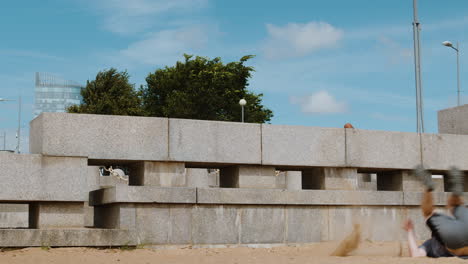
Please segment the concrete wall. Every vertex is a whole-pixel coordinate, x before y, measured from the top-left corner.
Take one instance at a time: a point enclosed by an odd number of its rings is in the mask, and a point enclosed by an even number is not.
[[[455,134],[468,135],[468,105],[466,104],[461,106],[445,109],[438,111],[438,132],[442,134]]]
[[[84,201],[89,191],[87,187],[87,159],[78,157],[53,157],[34,154],[16,154],[4,152],[0,152],[0,182],[2,182],[2,188],[0,192],[0,200],[9,201]]]
[[[421,162],[418,133],[411,133],[350,129],[250,124],[227,122],[141,117],[113,116],[56,113],[43,113],[31,122],[30,148],[32,153],[54,156],[86,157],[91,160],[111,160],[124,162],[133,161],[174,161],[184,163],[189,167],[210,168],[220,168],[227,165],[266,165],[285,170],[297,170],[314,167],[350,167],[370,170],[395,169],[412,169]],[[462,158],[468,145],[468,135],[449,136],[425,134],[422,139],[424,164],[432,170],[446,171],[449,165],[456,165],[464,170],[468,170],[467,162]]]

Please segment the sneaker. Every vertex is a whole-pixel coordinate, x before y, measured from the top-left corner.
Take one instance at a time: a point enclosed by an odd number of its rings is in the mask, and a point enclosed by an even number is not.
[[[434,190],[434,184],[432,180],[432,176],[427,170],[426,171],[422,165],[418,165],[413,171],[414,175],[422,182],[429,192]]]
[[[448,174],[449,190],[450,191],[455,195],[459,196],[463,195],[464,189],[464,173],[457,168],[453,166],[452,166]]]

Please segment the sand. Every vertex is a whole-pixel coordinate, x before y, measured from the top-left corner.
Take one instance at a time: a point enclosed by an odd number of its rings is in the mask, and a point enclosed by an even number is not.
[[[463,260],[455,258],[432,259],[428,258],[409,258],[406,246],[396,242],[375,242],[363,241],[355,251],[351,252],[350,256],[342,257],[329,256],[337,247],[339,243],[328,242],[316,243],[299,246],[287,246],[268,248],[250,248],[246,247],[230,248],[194,248],[188,247],[176,249],[136,249],[132,250],[118,249],[72,248],[28,248],[12,250],[3,249],[0,253],[0,263],[6,263],[13,264],[18,263],[25,264],[52,263],[63,264],[67,263],[74,264],[83,263],[88,264],[127,263],[136,264],[159,263],[211,263],[215,264],[256,263],[280,264],[287,263],[350,263],[361,264],[390,263],[394,264],[415,263],[467,263]]]

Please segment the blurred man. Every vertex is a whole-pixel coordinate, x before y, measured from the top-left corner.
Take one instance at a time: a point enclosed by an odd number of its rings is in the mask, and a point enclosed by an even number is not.
[[[462,196],[464,188],[464,173],[453,167],[449,173],[449,189],[452,193],[448,199],[447,206],[453,216],[446,215],[434,211],[434,207],[432,193],[434,186],[432,179],[432,175],[421,167],[417,167],[414,172],[417,177],[421,179],[426,188],[421,205],[422,212],[428,226],[432,233],[432,238],[424,242],[421,246],[417,247],[413,224],[410,219],[405,222],[403,227],[408,233],[408,241],[411,257],[427,256],[436,258],[441,257],[451,257],[455,256],[464,258],[468,257],[468,209],[463,205]]]

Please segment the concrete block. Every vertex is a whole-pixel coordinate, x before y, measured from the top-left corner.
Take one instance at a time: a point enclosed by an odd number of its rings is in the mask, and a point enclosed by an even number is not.
[[[263,206],[261,207],[250,207],[242,208],[241,227],[241,243],[246,244],[269,243],[285,243],[285,207],[279,207]]]
[[[207,206],[195,206],[192,211],[192,242],[195,244],[238,244],[239,242],[240,214],[235,206],[227,206],[223,205],[215,206]]]
[[[99,166],[88,166],[87,169],[87,173],[86,182],[85,184],[87,188],[86,189],[87,191],[91,191],[96,190],[101,188],[100,181],[101,176],[100,175]],[[88,194],[85,194],[85,200],[89,199],[88,198]]]
[[[170,244],[191,244],[192,218],[192,206],[183,206],[173,205],[169,206],[163,205],[138,205],[136,210],[137,216],[137,231],[140,244],[153,244],[157,245],[161,244],[165,245]]]
[[[268,125],[262,124],[262,165],[269,165],[300,166],[344,166],[345,162],[345,140],[344,129],[332,128],[309,127],[276,125]]]
[[[414,133],[378,131],[351,129],[346,129],[346,166],[351,167],[376,168],[399,169],[412,169],[420,163],[420,154],[418,134]]]
[[[324,210],[329,210],[325,208],[316,207],[292,207],[286,207],[287,221],[287,234],[286,243],[302,243],[321,242],[322,238],[322,233],[326,232],[327,228],[322,228],[323,220],[322,214]]]
[[[41,246],[62,247],[73,247],[82,246],[98,247],[121,246],[125,245],[129,246],[137,244],[134,234],[126,230],[104,229],[0,229],[0,247],[37,247]]]
[[[423,154],[424,164],[427,169],[436,170],[443,170],[447,171],[451,166],[455,166],[462,170],[468,170],[468,160],[466,159],[464,154],[468,148],[468,136],[464,135],[435,134],[424,134],[422,139],[423,141]]]
[[[278,189],[286,189],[286,172],[284,171],[276,171],[276,177],[275,188]]]
[[[94,227],[94,208],[93,206],[89,206],[89,202],[84,202],[83,212],[84,218],[84,227]]]
[[[302,191],[290,191],[286,192],[287,198],[287,204],[292,205],[370,205],[374,206],[379,205],[401,205],[403,202],[403,192],[379,191],[357,191],[335,190],[304,190]]]
[[[79,203],[49,202],[42,202],[33,205],[33,215],[32,224],[34,228],[44,229],[51,228],[71,228],[84,227],[84,202]]]
[[[288,171],[285,173],[286,181],[286,189],[291,190],[301,190],[302,188],[302,172],[300,171]]]
[[[278,189],[245,189],[223,188],[198,188],[197,191],[197,203],[200,204],[268,204],[275,204],[275,205],[287,203],[287,196],[284,190]]]
[[[403,192],[379,191],[357,191],[335,190],[310,190],[294,191],[275,189],[222,189],[197,189],[198,204],[238,204],[261,205],[403,205]]]
[[[186,175],[187,187],[205,188],[216,185],[216,179],[212,177],[210,177],[210,175],[207,169],[203,169],[187,168],[186,171]]]
[[[443,134],[459,134],[468,135],[468,106],[467,104],[459,106],[445,109],[438,111],[438,133]]]
[[[29,224],[29,204],[16,204],[0,203],[0,228],[28,228]]]
[[[109,205],[95,206],[94,209],[94,223],[95,227],[102,228],[118,229],[133,230],[136,228],[136,210],[134,204],[113,204]]]
[[[302,185],[303,189],[311,189],[334,190],[358,190],[358,174],[356,168],[311,168],[313,169],[302,170]]]
[[[165,162],[143,161],[144,162],[139,162],[132,165],[130,174],[129,185],[136,185],[168,187],[183,187],[187,186],[185,171],[185,164],[180,162]]]
[[[168,118],[126,116],[52,113],[43,113],[31,122],[30,137],[30,153],[57,156],[74,156],[87,157],[91,159],[152,160],[166,160],[168,156]]]
[[[233,166],[220,169],[220,187],[225,188],[272,188],[270,189],[276,188],[276,173],[274,167],[266,166],[252,166],[249,165],[245,166]]]
[[[4,152],[0,154],[0,180],[2,183],[2,190],[0,193],[0,200],[7,201],[68,201],[75,202],[84,201],[87,193],[86,183],[87,175],[87,161],[85,158],[69,157],[51,157],[34,154],[17,154]]]
[[[259,124],[253,124],[229,122],[208,121],[180,119],[169,119],[169,155],[171,160],[176,161],[181,161],[189,163],[214,163],[237,164],[261,164],[261,128]]]
[[[196,203],[196,188],[171,188],[148,186],[137,186],[117,185],[116,187],[101,189],[90,193],[90,205],[94,206],[99,205],[117,203],[165,203],[169,204],[176,203]]]
[[[399,241],[405,238],[401,226],[403,219],[401,216],[401,208],[397,207],[347,207],[329,207],[328,216],[329,223],[328,236],[329,240],[335,240],[339,241],[352,232],[354,224],[360,224],[361,228],[361,240],[382,241]]]
[[[377,175],[375,174],[365,173],[361,173],[359,174],[358,175],[358,189],[361,190],[373,191],[377,191]]]

